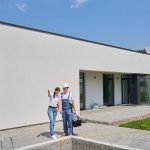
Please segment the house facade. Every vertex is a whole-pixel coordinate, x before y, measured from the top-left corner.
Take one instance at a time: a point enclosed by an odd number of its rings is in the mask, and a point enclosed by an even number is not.
[[[124,104],[150,104],[150,55],[146,54],[142,54],[128,49],[86,40],[54,33],[39,30],[7,23],[0,22],[0,92],[0,130],[48,122],[47,111],[48,103],[47,90],[50,89],[52,93],[54,89],[58,85],[62,90],[62,85],[65,81],[70,85],[70,89],[73,93],[78,113],[80,113],[80,110],[89,109],[95,103],[102,107],[103,105],[110,106]],[[61,119],[60,114],[57,119]]]

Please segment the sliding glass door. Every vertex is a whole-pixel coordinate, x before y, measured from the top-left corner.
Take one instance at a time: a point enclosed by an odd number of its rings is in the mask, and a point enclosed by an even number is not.
[[[135,77],[137,76],[130,74],[123,74],[122,77],[122,103],[125,104],[133,104],[135,103],[136,93],[136,79]]]
[[[129,102],[129,93],[128,80],[122,80],[122,100],[123,104],[128,104]]]
[[[144,76],[144,75],[140,77],[140,103],[143,104],[150,104],[150,76]]]
[[[103,95],[104,105],[109,106],[115,105],[114,104],[114,81],[113,74],[104,74],[103,77]]]
[[[80,109],[83,110],[85,109],[85,77],[83,72],[80,72]]]

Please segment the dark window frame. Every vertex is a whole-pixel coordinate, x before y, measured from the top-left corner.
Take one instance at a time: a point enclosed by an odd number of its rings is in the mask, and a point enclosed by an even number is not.
[[[114,74],[103,74],[103,105],[106,106],[114,106],[115,102],[115,95],[114,82]],[[111,75],[113,76],[109,78],[108,76],[108,79],[112,79],[113,89],[112,88],[113,92],[113,97],[112,104],[108,104],[104,103],[105,99],[104,94],[104,89],[105,91],[104,86],[104,77],[105,75],[109,75],[107,76]]]
[[[80,73],[79,71],[79,94],[80,92],[80,78],[82,73],[83,75],[83,79],[82,77],[83,81],[83,108],[80,107],[80,110],[85,110],[86,108],[86,103],[85,96],[86,98],[85,87],[85,73],[81,71]],[[80,99],[81,101],[81,97],[80,95]]]

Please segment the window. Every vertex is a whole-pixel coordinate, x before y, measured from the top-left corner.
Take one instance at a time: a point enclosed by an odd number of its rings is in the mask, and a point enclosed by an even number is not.
[[[80,72],[80,109],[83,110],[85,109],[85,87],[84,74],[83,72]]]
[[[140,78],[140,103],[143,104],[150,104],[150,74],[149,76],[147,75],[141,75]]]

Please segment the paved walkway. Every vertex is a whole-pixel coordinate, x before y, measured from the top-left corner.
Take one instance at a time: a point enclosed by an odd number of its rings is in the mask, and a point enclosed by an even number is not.
[[[117,144],[130,147],[137,148],[145,150],[150,150],[150,131],[139,130],[133,129],[123,128],[115,126],[101,124],[91,123],[90,124],[89,122],[84,124],[80,127],[74,129],[74,134],[85,138]],[[8,130],[2,131],[0,131],[0,139],[4,138],[3,144],[4,148],[4,150],[8,150],[11,149],[11,144],[9,138],[10,137],[14,138],[13,139],[15,149],[16,148],[36,144],[41,142],[45,142],[51,140],[49,137],[49,124],[41,124],[43,125],[38,125],[27,127]],[[138,117],[142,117],[148,115],[150,112],[150,106],[116,106],[114,107],[107,108],[100,110],[91,110],[85,111],[81,113],[83,116],[88,116],[88,119],[100,122],[104,122],[108,124],[112,124],[120,121]],[[63,133],[62,122],[57,122],[56,125],[56,135],[59,139],[60,138],[62,133]],[[1,146],[0,145],[0,150],[1,150]]]
[[[87,118],[90,122],[94,122],[102,124],[113,125],[117,125],[123,122],[126,122],[130,120],[134,120],[145,117],[150,116],[150,105],[137,105],[139,106],[133,105],[128,106],[126,105],[120,105],[122,106],[118,106],[108,107],[104,109],[97,109],[91,110],[81,111],[81,115],[83,118]]]
[[[121,145],[131,147],[137,148],[145,150],[150,150],[150,132],[148,131],[139,130],[133,129],[123,128],[112,126],[105,125],[92,123],[86,123],[79,127],[74,129],[74,134],[85,138],[112,143]],[[8,150],[10,149],[10,142],[7,137],[12,137],[13,139],[15,148],[17,148],[34,144],[41,142],[52,140],[49,137],[49,124],[44,124],[42,125],[38,125],[29,127],[14,129],[0,132],[0,137],[6,138],[4,141],[4,148]],[[56,125],[56,136],[59,138],[63,132],[62,127],[62,122],[57,122]]]

